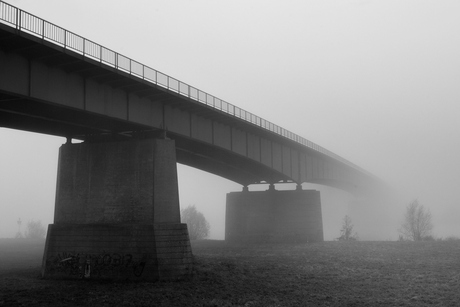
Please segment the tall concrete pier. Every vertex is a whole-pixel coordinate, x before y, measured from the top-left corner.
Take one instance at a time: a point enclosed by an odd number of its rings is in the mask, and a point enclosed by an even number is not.
[[[49,225],[43,261],[42,274],[44,278],[84,278],[152,280],[173,280],[185,278],[192,273],[192,256],[186,223],[180,224],[180,213],[174,140],[151,139],[146,140],[70,144],[65,144],[60,149],[54,223]]]
[[[324,240],[320,197],[320,191],[309,190],[278,191],[272,188],[270,190],[264,191],[253,191],[233,192],[227,194],[225,239],[229,241],[238,241],[242,242],[247,241],[270,242],[279,241],[302,242],[316,242]]]

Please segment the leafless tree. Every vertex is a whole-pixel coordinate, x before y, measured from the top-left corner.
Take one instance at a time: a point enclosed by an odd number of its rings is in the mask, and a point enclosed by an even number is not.
[[[18,227],[18,231],[15,236],[15,238],[23,238],[23,236],[21,230],[22,220],[19,218],[17,222]]]
[[[29,221],[27,225],[27,230],[25,236],[26,238],[30,238],[35,239],[42,238],[44,237],[46,233],[46,229],[45,228],[42,224],[41,221],[37,221],[31,220],[33,221]]]
[[[189,237],[192,240],[198,240],[206,238],[209,234],[210,230],[210,226],[203,214],[196,209],[195,205],[193,205],[181,210],[181,218],[182,222],[187,224],[188,227]]]
[[[353,241],[357,240],[358,237],[356,231],[354,234],[353,232],[353,228],[354,226],[351,219],[348,215],[346,215],[343,220],[342,227],[340,231],[340,237],[336,239],[339,240],[353,240]]]
[[[399,230],[400,235],[404,240],[408,240],[419,241],[431,237],[433,227],[432,222],[432,216],[429,210],[424,208],[424,206],[419,204],[418,200],[414,200],[407,206],[403,221]]]

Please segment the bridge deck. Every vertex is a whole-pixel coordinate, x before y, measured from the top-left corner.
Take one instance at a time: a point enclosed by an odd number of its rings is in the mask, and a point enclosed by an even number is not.
[[[193,166],[214,173],[245,185],[259,181],[276,182],[287,179],[296,182],[314,182],[351,189],[376,180],[371,174],[339,156],[291,132],[200,90],[28,13],[0,1],[0,64],[5,68],[0,71],[0,118],[2,126],[86,140],[96,139],[106,134],[113,138],[150,137],[167,132],[168,136],[176,140],[178,151],[178,162]]]

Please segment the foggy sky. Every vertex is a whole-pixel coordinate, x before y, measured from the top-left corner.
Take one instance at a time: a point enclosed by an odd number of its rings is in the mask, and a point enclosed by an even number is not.
[[[303,187],[321,190],[325,239],[330,240],[338,236],[341,220],[345,214],[350,214],[360,237],[364,239],[397,239],[397,226],[408,203],[415,198],[432,212],[435,237],[460,236],[460,203],[459,199],[460,173],[460,127],[458,102],[460,97],[460,38],[457,33],[460,28],[460,1],[399,0],[361,1],[356,0],[242,1],[189,0],[168,1],[11,0],[7,2],[240,107],[306,138],[359,165],[382,179],[400,192],[402,197],[390,205],[358,208],[349,205],[350,195],[331,188],[308,185]],[[17,230],[16,220],[20,217],[24,221],[39,218],[45,225],[53,221],[58,147],[65,139],[4,129],[0,129],[0,237],[12,237]],[[224,238],[225,193],[241,190],[240,186],[227,180],[186,167],[179,166],[181,207],[194,203],[210,222],[212,238]],[[377,234],[370,221],[379,220],[388,227]]]

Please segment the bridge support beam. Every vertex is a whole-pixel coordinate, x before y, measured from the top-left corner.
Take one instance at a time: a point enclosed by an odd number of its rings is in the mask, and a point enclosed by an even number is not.
[[[279,190],[270,189],[266,191],[254,191],[232,192],[227,194],[226,213],[226,222],[225,239],[229,241],[270,242],[284,241],[297,242],[316,242],[324,240],[323,233],[320,193],[319,191],[311,190],[277,191]]]
[[[49,225],[42,267],[43,278],[86,278],[109,279],[129,279],[150,281],[161,280],[174,280],[186,278],[192,273],[192,253],[186,224],[180,224],[180,213],[174,140],[152,139],[148,140],[71,144],[65,144],[60,148],[54,224]]]

